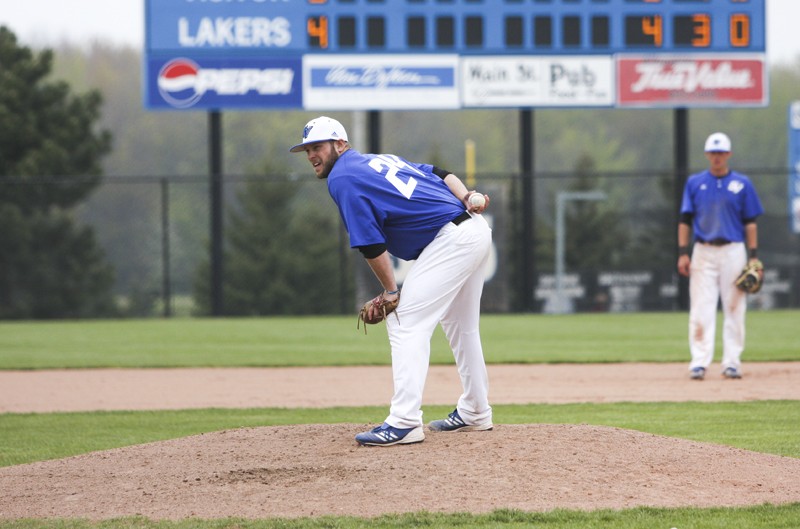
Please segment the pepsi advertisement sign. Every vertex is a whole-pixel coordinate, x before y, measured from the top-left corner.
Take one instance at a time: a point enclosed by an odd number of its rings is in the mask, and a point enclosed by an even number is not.
[[[292,109],[303,108],[301,79],[302,65],[300,58],[228,59],[179,57],[149,58],[147,64],[147,84],[145,92],[145,103],[148,108],[170,110],[202,110],[227,108],[250,109],[272,108],[279,109]]]

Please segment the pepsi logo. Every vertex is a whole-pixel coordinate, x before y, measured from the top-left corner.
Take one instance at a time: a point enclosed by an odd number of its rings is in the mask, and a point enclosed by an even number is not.
[[[192,106],[204,95],[196,89],[198,76],[200,69],[198,65],[189,59],[179,58],[170,61],[163,66],[159,72],[157,81],[159,93],[170,105],[179,108],[186,108]]]
[[[199,65],[193,61],[185,58],[177,58],[169,61],[161,67],[157,79],[157,87],[162,99],[174,108],[185,109],[197,104],[206,94],[211,93],[213,98],[226,97],[270,97],[292,95],[295,72],[291,67],[262,68],[260,63],[255,67],[250,66],[237,68],[215,68]]]

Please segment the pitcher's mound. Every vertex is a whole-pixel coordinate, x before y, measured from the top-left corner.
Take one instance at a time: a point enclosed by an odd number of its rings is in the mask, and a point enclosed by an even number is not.
[[[615,428],[580,425],[497,425],[492,432],[427,433],[423,443],[382,448],[356,446],[354,435],[375,425],[338,424],[250,428],[212,433],[83,455],[66,459],[0,468],[0,488],[4,491],[0,518],[45,517],[77,517],[95,519],[140,515],[154,519],[243,517],[250,518],[334,515],[374,516],[414,511],[482,513],[502,508],[539,512],[559,508],[590,510],[641,506],[682,507],[733,506],[800,502],[800,460]]]

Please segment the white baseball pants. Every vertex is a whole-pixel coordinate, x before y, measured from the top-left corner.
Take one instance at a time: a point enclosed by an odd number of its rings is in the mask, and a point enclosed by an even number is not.
[[[394,391],[387,423],[397,428],[410,428],[422,425],[422,397],[429,365],[431,338],[436,327],[440,322],[452,349],[463,389],[457,404],[458,413],[466,423],[478,425],[492,421],[492,411],[488,401],[488,379],[479,332],[480,304],[484,279],[484,269],[491,252],[491,230],[483,216],[475,214],[457,226],[451,223],[445,225],[412,266],[402,286],[401,300],[396,312],[397,318],[392,315],[386,320],[392,355]]]
[[[693,249],[690,268],[690,301],[689,340],[691,356],[690,370],[696,367],[708,368],[714,358],[715,335],[718,301],[721,300],[723,315],[723,348],[722,369],[730,367],[740,369],[745,340],[746,294],[735,286],[734,282],[745,265],[747,260],[745,244],[740,242],[717,246],[695,243]]]

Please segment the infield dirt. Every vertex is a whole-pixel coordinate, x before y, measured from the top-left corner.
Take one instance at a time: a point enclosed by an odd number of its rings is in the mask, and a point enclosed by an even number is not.
[[[424,443],[386,448],[357,447],[352,436],[375,425],[338,424],[244,428],[92,453],[64,459],[0,468],[0,518],[45,517],[82,517],[96,520],[136,514],[157,519],[342,515],[370,516],[415,511],[481,513],[505,507],[526,510],[624,508],[639,506],[726,506],[800,502],[800,460],[622,429],[584,425],[497,425],[492,432],[428,433]],[[389,367],[362,368],[111,370],[0,372],[0,412],[39,412],[114,409],[169,409],[215,407],[314,407],[388,404],[392,387]],[[743,380],[723,380],[714,369],[703,382],[689,381],[684,364],[637,364],[489,366],[493,403],[660,401],[738,401],[768,399],[800,400],[800,363],[746,364]],[[460,391],[454,366],[433,366],[426,387],[425,404],[454,404]]]

